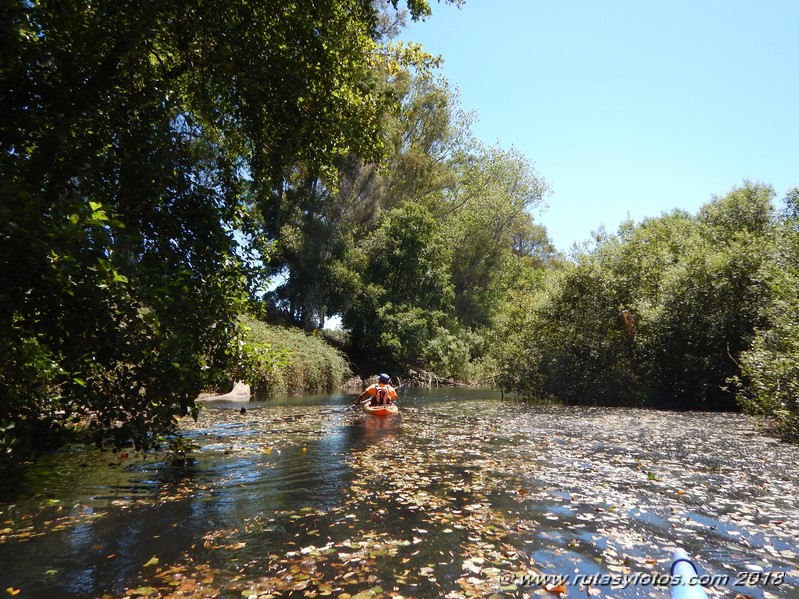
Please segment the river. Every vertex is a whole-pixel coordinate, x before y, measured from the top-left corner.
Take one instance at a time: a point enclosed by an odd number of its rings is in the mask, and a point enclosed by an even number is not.
[[[198,422],[184,422],[185,438],[197,447],[181,457],[164,452],[126,455],[70,448],[5,473],[0,488],[0,593],[21,597],[261,597],[561,597],[668,598],[667,576],[674,547],[686,548],[706,578],[708,597],[799,598],[799,497],[799,449],[758,434],[748,417],[734,414],[527,405],[484,390],[407,390],[401,394],[400,415],[382,419],[346,409],[353,396],[334,395],[204,405]]]

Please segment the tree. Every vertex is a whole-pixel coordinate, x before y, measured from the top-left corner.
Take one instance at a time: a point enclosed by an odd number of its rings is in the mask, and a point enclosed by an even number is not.
[[[523,301],[504,318],[498,356],[503,366],[500,380],[505,387],[532,396],[555,396],[574,403],[601,403],[654,404],[672,407],[734,409],[734,394],[728,389],[727,379],[737,373],[739,357],[749,346],[762,319],[759,310],[765,291],[761,269],[770,251],[773,222],[772,189],[748,183],[723,197],[711,200],[695,218],[679,211],[637,224],[624,222],[616,235],[598,234],[594,248],[587,247],[568,268],[547,278],[541,289]]]
[[[716,197],[699,210],[697,234],[683,241],[685,247],[682,259],[664,274],[659,310],[649,325],[652,335],[650,339],[656,378],[667,396],[676,399],[681,407],[724,409],[736,409],[735,395],[728,387],[726,380],[739,372],[738,356],[752,344],[755,328],[761,324],[760,308],[767,289],[759,272],[771,251],[771,236],[774,223],[773,191],[769,186],[747,183],[722,197]]]
[[[784,439],[799,440],[799,213],[799,188],[790,191],[785,198],[783,214],[777,229],[774,250],[769,259],[763,264],[762,275],[768,286],[768,293],[761,305],[761,321],[750,348],[740,356],[741,375],[737,380],[739,401],[748,412],[764,416],[773,430]]]
[[[427,76],[412,76],[410,72],[404,70],[391,79],[389,90],[398,98],[397,110],[390,114],[385,124],[386,146],[389,150],[385,166],[383,207],[390,209],[409,201],[425,205],[434,214],[438,213],[446,190],[456,184],[458,176],[457,165],[468,157],[476,143],[471,133],[471,118],[459,109],[457,97],[443,78],[434,80]]]
[[[283,282],[266,298],[275,313],[308,330],[321,326],[325,316],[345,312],[356,289],[358,265],[349,263],[356,238],[371,236],[381,212],[401,206],[408,202],[424,203],[428,207],[438,204],[446,186],[451,183],[453,170],[451,163],[468,131],[452,116],[456,109],[453,96],[443,81],[434,82],[428,75],[413,75],[406,69],[397,69],[393,61],[376,68],[374,76],[381,95],[392,98],[395,104],[381,115],[380,128],[385,152],[380,162],[369,162],[354,152],[336,159],[334,171],[319,172],[302,166],[294,169],[284,182],[283,194],[261,205],[265,235],[275,241],[268,266],[271,273],[282,278]]]
[[[503,278],[506,264],[515,251],[520,255],[526,251],[524,243],[533,239],[534,226],[530,211],[541,205],[548,190],[546,183],[537,175],[528,160],[516,151],[492,147],[473,154],[468,162],[457,166],[459,172],[454,185],[450,186],[438,213],[444,224],[450,244],[457,249],[458,260],[453,262],[452,278],[456,296],[455,308],[457,317],[467,326],[489,326],[501,298],[506,290],[499,283]]]
[[[246,262],[243,253],[266,245],[243,208],[257,201],[267,205],[282,194],[291,169],[300,164],[320,173],[349,151],[374,160],[381,154],[380,115],[391,101],[375,86],[374,65],[390,54],[397,60],[428,60],[417,49],[381,47],[379,14],[368,0],[326,0],[310,3],[200,0],[117,2],[106,0],[45,3],[11,0],[0,11],[4,57],[0,70],[0,218],[0,267],[5,285],[0,292],[0,421],[4,451],[22,450],[21,438],[38,444],[42,431],[61,432],[77,418],[120,442],[132,436],[141,447],[156,441],[156,433],[173,430],[176,417],[192,412],[196,393],[234,367],[238,316],[246,309]],[[408,1],[414,19],[430,13],[425,0]]]
[[[361,287],[343,319],[344,326],[348,329],[357,360],[362,364],[365,371],[390,368],[403,371],[422,356],[426,347],[451,310],[453,296],[448,274],[451,255],[437,222],[422,205],[408,203],[382,215],[375,232],[365,239],[360,249],[363,254],[365,266]]]

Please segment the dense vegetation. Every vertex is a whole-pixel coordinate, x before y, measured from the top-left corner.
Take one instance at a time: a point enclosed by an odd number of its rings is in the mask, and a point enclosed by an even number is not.
[[[741,378],[736,377],[739,403],[750,412],[764,416],[781,437],[799,442],[799,189],[795,189],[785,199],[784,212],[773,231],[768,257],[764,262],[760,275],[763,279],[766,292],[760,312],[760,321],[751,344],[741,356]]]
[[[614,236],[602,232],[568,259],[557,253],[532,215],[549,193],[545,182],[518,151],[479,144],[448,83],[431,74],[436,60],[416,46],[390,43],[404,22],[396,1],[333,0],[276,7],[262,1],[103,2],[35,3],[16,0],[1,9],[4,60],[0,68],[0,270],[0,449],[17,455],[58,442],[78,427],[97,440],[148,447],[174,428],[176,417],[194,413],[198,391],[244,376],[269,393],[322,388],[320,372],[339,359],[331,354],[305,374],[280,375],[278,365],[288,354],[263,349],[283,345],[266,326],[241,320],[249,313],[311,334],[330,316],[342,317],[348,359],[359,374],[420,368],[471,382],[497,381],[504,389],[532,397],[554,397],[564,401],[729,409],[739,405],[770,418],[784,437],[797,436],[797,360],[799,356],[797,191],[776,212],[770,187],[748,183],[710,202],[696,215],[677,212],[622,226]],[[407,0],[411,19],[430,14],[426,1]],[[297,352],[313,353],[299,333],[287,342]]]
[[[243,323],[248,331],[248,342],[258,351],[251,351],[248,355],[250,368],[240,374],[250,385],[253,396],[261,398],[309,393],[329,393],[338,390],[351,373],[345,356],[319,335],[308,335],[299,329],[291,327],[270,326],[263,322],[248,318]]]
[[[254,227],[252,206],[268,207],[287,193],[293,171],[326,172],[348,151],[374,161],[381,156],[380,118],[394,103],[379,85],[383,72],[409,63],[424,69],[433,60],[416,48],[387,43],[388,20],[367,0],[324,0],[312,3],[204,0],[122,3],[114,1],[38,2],[10,0],[0,8],[0,90],[0,273],[0,445],[5,453],[19,453],[54,442],[77,423],[95,432],[97,442],[133,440],[143,448],[174,427],[175,418],[194,412],[194,398],[202,388],[215,384],[240,362],[240,315],[250,309],[251,295],[264,281],[259,272],[270,242]],[[413,18],[430,14],[425,0],[407,0]]]
[[[656,401],[688,407],[732,407],[731,396],[720,389],[734,372],[734,358],[750,343],[758,318],[758,308],[764,289],[759,273],[765,254],[763,245],[771,222],[770,194],[766,189],[749,186],[705,206],[697,218],[679,211],[636,224],[624,223],[617,235],[598,234],[593,247],[577,254],[573,266],[551,275],[536,293],[525,296],[517,317],[508,324],[503,384],[521,392],[561,397],[570,401],[614,402],[636,404]]]
[[[512,150],[482,146],[471,134],[469,119],[459,111],[457,99],[445,83],[402,71],[386,77],[387,93],[398,102],[396,109],[383,115],[386,154],[383,165],[365,163],[357,154],[342,158],[332,176],[296,171],[284,195],[263,211],[263,236],[276,240],[269,264],[270,273],[283,282],[265,296],[272,316],[310,331],[321,327],[326,317],[340,314],[349,339],[348,352],[358,371],[369,374],[382,369],[403,373],[409,366],[424,367],[446,376],[475,380],[491,373],[487,341],[508,289],[527,285],[540,268],[557,260],[543,228],[535,224],[530,211],[541,205],[548,188],[526,158]]]

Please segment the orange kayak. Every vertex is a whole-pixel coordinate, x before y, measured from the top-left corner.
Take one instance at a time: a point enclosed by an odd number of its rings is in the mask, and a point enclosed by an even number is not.
[[[374,405],[366,404],[363,409],[365,413],[377,416],[383,416],[396,415],[398,412],[398,407],[394,404]]]

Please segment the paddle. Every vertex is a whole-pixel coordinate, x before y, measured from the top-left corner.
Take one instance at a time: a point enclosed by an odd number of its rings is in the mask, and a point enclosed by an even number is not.
[[[367,397],[367,398],[359,402],[357,401],[353,404],[348,405],[348,406],[341,410],[341,412],[346,412],[354,409],[371,400],[371,397]]]

